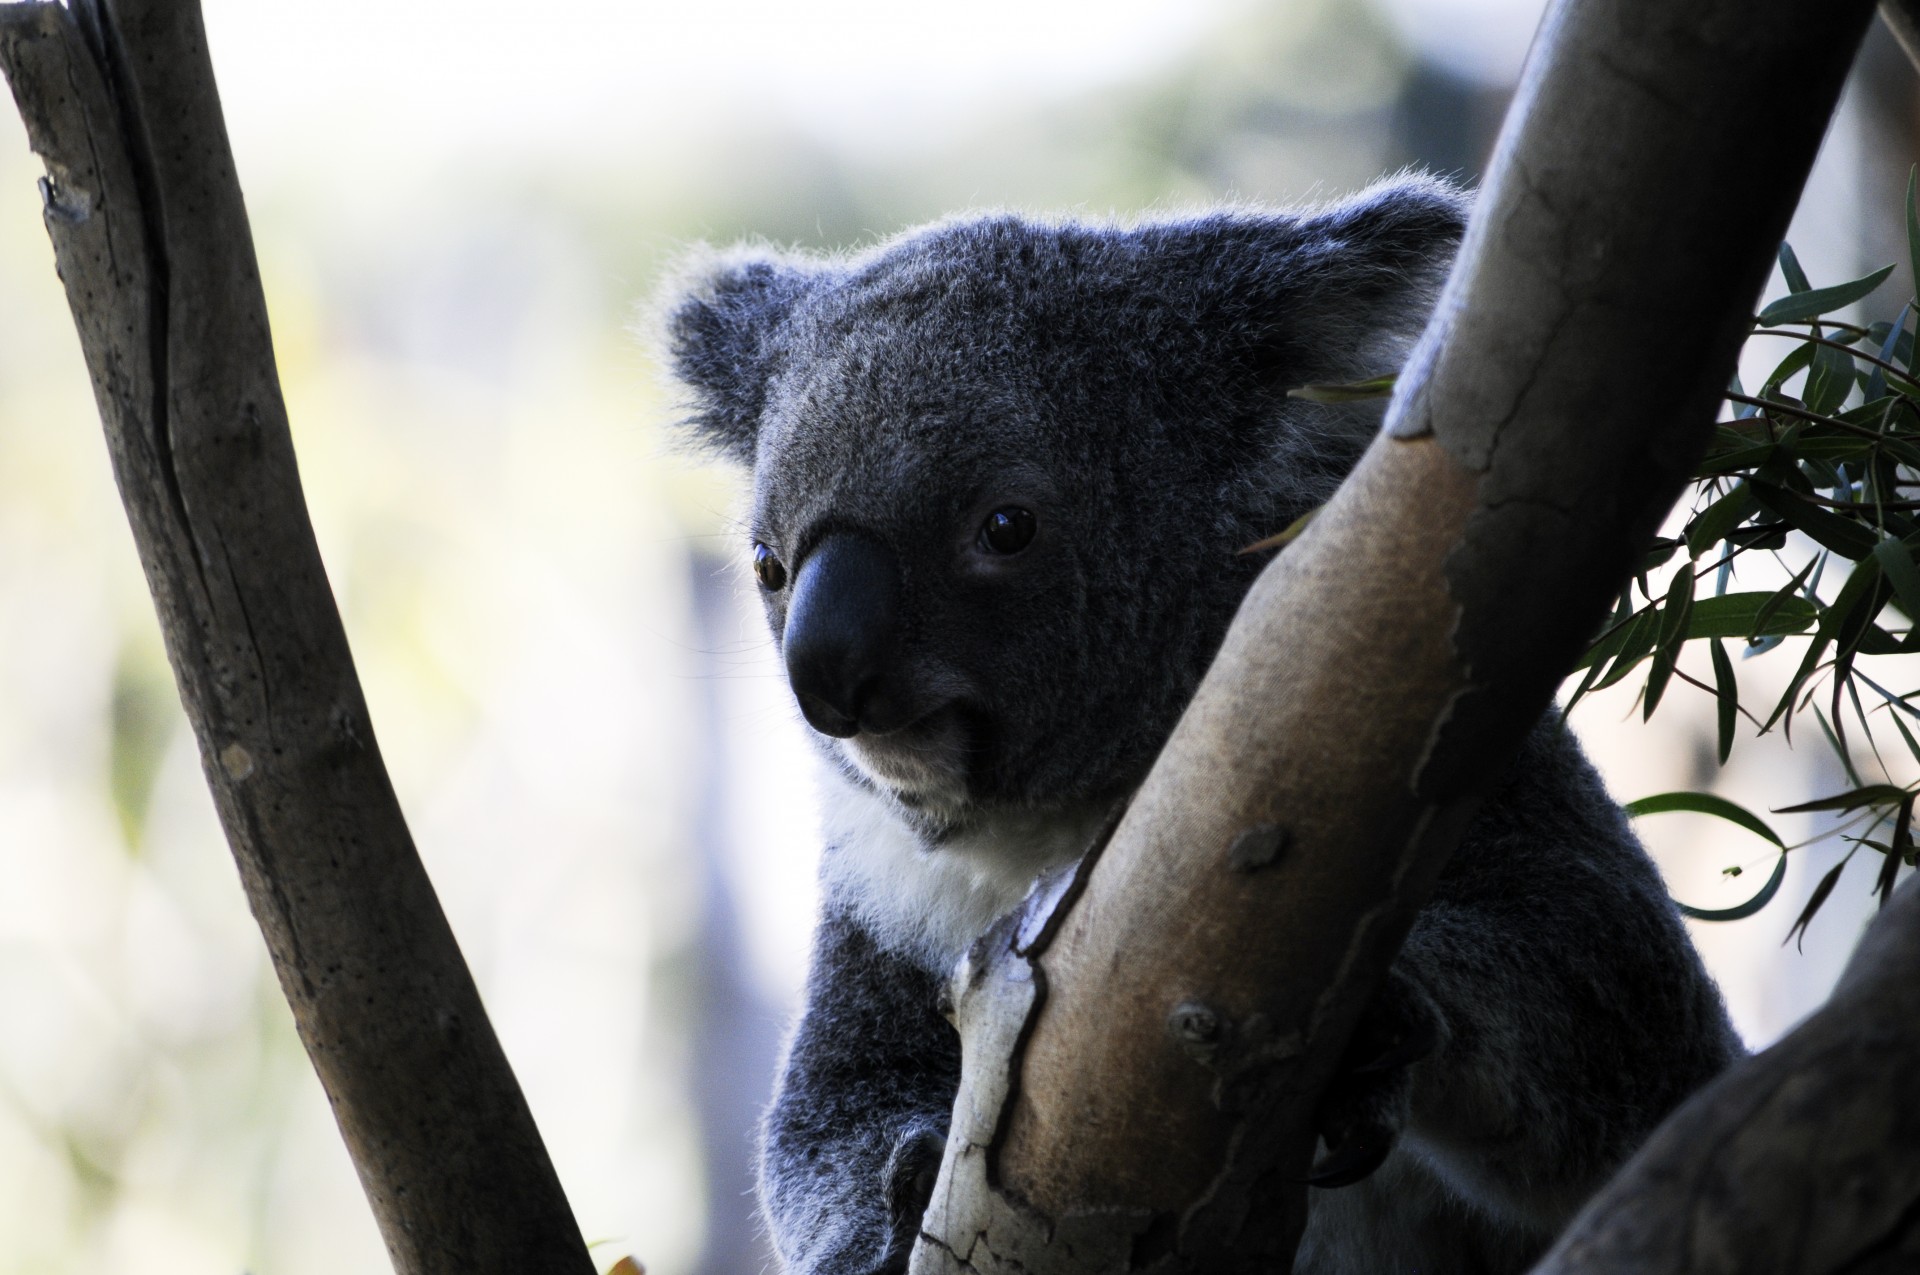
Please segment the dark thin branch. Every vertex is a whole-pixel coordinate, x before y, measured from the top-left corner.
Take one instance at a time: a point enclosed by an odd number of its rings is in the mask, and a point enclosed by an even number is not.
[[[1761,398],[1735,393],[1724,393],[1723,397],[1730,401],[1778,412],[1811,422],[1825,425],[1866,438],[1881,441],[1886,437],[1885,433],[1867,427],[1776,400]]]
[[[1758,328],[1751,335],[1776,337],[1830,347],[1879,367],[1911,385],[1914,378],[1908,371],[1889,361],[1850,345],[1806,333],[1774,328]]]
[[[45,218],[91,375],[117,479],[216,806],[299,1031],[331,1103],[397,1270],[406,1275],[495,1275],[593,1271],[554,1171],[413,845],[388,779],[307,517],[277,377],[253,249],[197,6],[188,0],[75,0],[72,10],[49,2],[0,6],[0,60],[34,148],[46,162]]]

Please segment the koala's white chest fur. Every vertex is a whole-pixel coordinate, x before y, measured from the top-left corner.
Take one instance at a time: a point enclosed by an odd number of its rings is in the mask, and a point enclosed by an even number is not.
[[[1050,867],[1070,862],[1088,847],[1104,816],[1104,810],[1018,811],[993,814],[935,844],[928,844],[888,799],[863,789],[839,774],[823,777],[822,809],[826,846],[821,878],[827,899],[851,910],[883,945],[936,972],[946,972],[981,932],[1023,898],[1038,875]]]

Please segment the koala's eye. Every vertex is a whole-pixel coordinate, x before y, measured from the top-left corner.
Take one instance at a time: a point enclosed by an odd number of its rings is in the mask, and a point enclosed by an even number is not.
[[[984,552],[1000,555],[1011,555],[1019,552],[1031,542],[1036,530],[1036,520],[1031,512],[1023,508],[1009,506],[997,509],[990,513],[980,528],[976,543],[978,548]]]
[[[753,570],[760,585],[769,592],[776,592],[785,586],[787,576],[786,569],[768,546],[762,543],[755,543],[753,554]]]

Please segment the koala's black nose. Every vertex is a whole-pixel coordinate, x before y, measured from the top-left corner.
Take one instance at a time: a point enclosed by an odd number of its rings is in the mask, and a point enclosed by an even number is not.
[[[794,582],[783,636],[784,656],[790,682],[806,721],[821,733],[849,738],[863,729],[880,733],[903,725],[895,696],[886,693],[887,671],[896,643],[900,588],[898,565],[892,551],[876,539],[858,532],[835,532],[824,538],[800,564]]]

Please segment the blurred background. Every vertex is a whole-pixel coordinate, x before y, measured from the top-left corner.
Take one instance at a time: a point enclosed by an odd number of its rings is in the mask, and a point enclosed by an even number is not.
[[[737,1275],[764,1267],[749,1194],[751,1131],[802,976],[816,851],[807,761],[744,571],[734,480],[673,452],[671,392],[629,328],[667,262],[697,238],[846,248],[951,210],[988,206],[1120,216],[1226,199],[1285,202],[1338,194],[1407,163],[1476,179],[1539,16],[1536,0],[718,0],[696,6],[589,0],[551,9],[474,0],[205,0],[210,39],[249,205],[308,499],[389,764],[420,845],[602,1269],[631,1251],[656,1275]],[[197,769],[116,495],[33,185],[40,172],[12,109],[0,109],[0,1271],[367,1273],[387,1269],[378,1238],[264,957]],[[1898,201],[1915,150],[1913,73],[1876,32],[1793,233],[1816,285],[1904,256]],[[1651,727],[1640,727],[1630,692],[1596,696],[1574,715],[1620,798],[1707,784],[1763,811],[1846,786],[1818,741],[1744,740],[1716,776],[1710,698],[1678,686]],[[1744,1032],[1765,1044],[1822,999],[1866,917],[1870,864],[1845,879],[1798,951],[1780,940],[1839,849],[1797,851],[1784,898],[1752,920],[1699,932]],[[1724,825],[1666,815],[1642,822],[1678,895],[1704,907],[1736,903],[1763,875],[1765,846]],[[1741,668],[1756,698],[1791,672],[1792,647]],[[1805,818],[1780,817],[1790,841],[1817,831]]]

